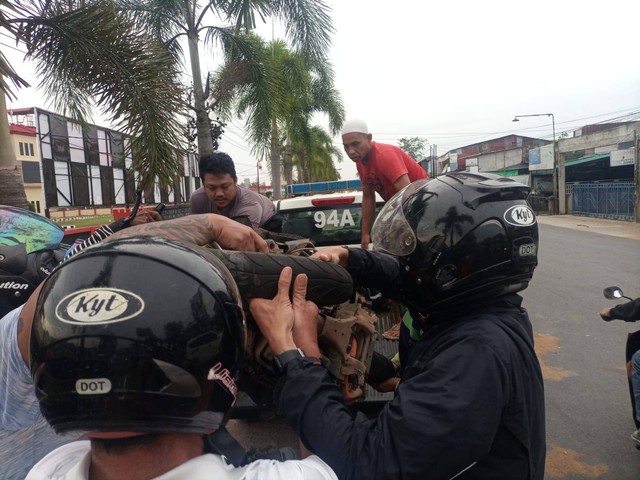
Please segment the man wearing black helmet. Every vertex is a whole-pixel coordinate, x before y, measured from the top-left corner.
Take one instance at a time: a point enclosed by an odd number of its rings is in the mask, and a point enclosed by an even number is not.
[[[25,304],[6,315],[0,322],[0,411],[0,479],[23,479],[30,467],[58,445],[70,440],[55,435],[42,416],[34,393],[29,368],[29,336],[40,287]],[[267,243],[250,228],[224,217],[207,214],[186,217],[160,222],[147,223],[115,233],[107,242],[129,236],[160,237],[177,239],[203,246],[216,240],[224,248],[239,250],[268,252]],[[148,272],[140,272],[146,280],[150,278]],[[166,289],[173,287],[167,282]]]
[[[32,469],[27,478],[143,480],[155,478],[169,479],[337,479],[331,469],[317,457],[281,462],[258,460],[242,467],[233,467],[223,456],[205,452],[205,437],[224,425],[239,392],[236,383],[244,354],[245,320],[236,284],[224,264],[209,249],[159,238],[138,237],[117,239],[100,244],[71,259],[53,272],[43,283],[34,315],[29,348],[31,373],[42,414],[57,433],[87,439],[62,446],[50,453]]]
[[[542,480],[544,475],[545,441],[543,378],[534,350],[532,326],[516,292],[526,288],[537,264],[538,232],[535,216],[525,201],[529,188],[505,177],[463,172],[441,176],[429,181],[416,181],[396,194],[380,211],[371,234],[377,251],[332,247],[315,254],[322,260],[336,262],[348,268],[356,284],[375,287],[385,295],[398,297],[410,310],[415,330],[423,333],[409,349],[403,348],[402,369],[394,397],[374,420],[350,413],[325,368],[314,358],[319,356],[314,305],[305,300],[306,280],[302,275],[295,278],[292,304],[287,301],[292,272],[286,268],[281,275],[278,296],[273,300],[254,299],[249,307],[280,364],[278,405],[307,448],[329,463],[340,479],[495,479]]]

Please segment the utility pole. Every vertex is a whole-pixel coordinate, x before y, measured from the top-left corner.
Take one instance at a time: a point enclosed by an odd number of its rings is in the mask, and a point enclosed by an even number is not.
[[[545,116],[551,117],[552,123],[552,135],[553,159],[552,182],[553,195],[554,199],[553,212],[555,214],[565,214],[565,183],[564,160],[562,158],[562,166],[559,165],[557,150],[557,145],[555,129],[555,118],[553,113],[542,113],[540,114],[516,115],[512,121],[514,122],[518,122],[519,118]]]
[[[258,159],[257,164],[257,183],[258,193],[260,193],[260,180],[259,173],[261,166],[261,159]]]
[[[634,211],[636,224],[640,222],[640,156],[638,150],[640,146],[640,141],[638,138],[637,132],[638,131],[634,130]]]

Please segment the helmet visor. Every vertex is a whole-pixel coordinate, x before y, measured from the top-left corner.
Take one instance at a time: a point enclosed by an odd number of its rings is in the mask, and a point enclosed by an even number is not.
[[[414,230],[410,226],[404,214],[403,206],[408,199],[429,180],[427,179],[420,179],[408,185],[398,192],[383,206],[374,223],[371,233],[371,238],[375,249],[399,256],[405,256],[410,254],[415,250],[417,242]]]
[[[0,206],[0,246],[5,246],[24,245],[27,254],[44,249],[57,247],[64,237],[64,230],[56,224],[45,218],[27,210],[6,206]]]

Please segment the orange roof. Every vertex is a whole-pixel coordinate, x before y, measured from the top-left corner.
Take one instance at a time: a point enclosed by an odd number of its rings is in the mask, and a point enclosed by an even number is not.
[[[14,124],[10,124],[9,129],[11,134],[17,134],[21,135],[36,136],[36,129],[35,127],[19,125]]]

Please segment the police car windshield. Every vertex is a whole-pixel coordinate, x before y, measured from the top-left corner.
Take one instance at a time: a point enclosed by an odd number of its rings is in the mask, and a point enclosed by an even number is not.
[[[316,247],[339,245],[359,245],[361,241],[361,204],[337,205],[318,206],[293,210],[281,211],[284,220],[282,229],[283,233],[292,233],[310,239]]]

